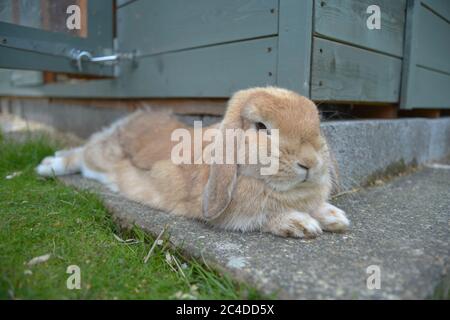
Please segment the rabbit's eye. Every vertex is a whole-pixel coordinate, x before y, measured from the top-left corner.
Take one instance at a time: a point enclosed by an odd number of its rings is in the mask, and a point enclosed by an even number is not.
[[[256,122],[255,125],[256,129],[259,130],[267,130],[267,128],[265,124],[261,122]]]

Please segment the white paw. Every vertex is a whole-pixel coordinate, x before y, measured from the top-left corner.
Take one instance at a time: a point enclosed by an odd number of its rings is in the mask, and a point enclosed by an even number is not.
[[[301,212],[294,211],[289,213],[288,213],[281,219],[280,224],[276,233],[283,236],[290,237],[308,238],[315,237],[321,234],[322,230],[318,221],[311,217],[309,214]]]
[[[51,156],[44,158],[41,162],[41,164],[36,167],[35,170],[38,174],[42,176],[49,177],[55,175],[61,175],[65,173],[65,163],[64,158],[60,157],[56,157]]]
[[[335,232],[339,232],[347,230],[350,226],[350,222],[346,215],[344,211],[326,202],[322,207],[317,210],[313,215],[319,222],[323,230]]]

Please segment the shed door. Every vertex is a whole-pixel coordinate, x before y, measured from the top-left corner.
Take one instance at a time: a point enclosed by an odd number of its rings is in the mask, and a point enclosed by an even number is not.
[[[85,51],[94,56],[99,56],[111,54],[113,50],[113,0],[107,0],[98,1],[92,0],[0,0],[0,68],[37,70],[70,73],[104,76],[113,76],[113,67],[104,64],[89,62],[85,55],[78,64],[75,59],[77,53]]]

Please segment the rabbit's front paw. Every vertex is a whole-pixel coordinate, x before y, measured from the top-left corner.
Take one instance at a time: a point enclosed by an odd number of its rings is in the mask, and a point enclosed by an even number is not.
[[[320,225],[323,230],[334,232],[339,232],[347,230],[349,228],[350,222],[346,216],[344,211],[328,203],[324,203],[321,207],[312,214],[313,217],[319,221]]]
[[[312,238],[320,235],[322,232],[319,222],[306,213],[294,211],[285,214],[275,221],[272,221],[269,227],[269,231],[277,235],[285,237]]]

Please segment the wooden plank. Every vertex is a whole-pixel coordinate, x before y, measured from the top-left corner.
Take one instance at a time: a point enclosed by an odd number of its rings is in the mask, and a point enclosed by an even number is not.
[[[277,38],[273,37],[208,47],[164,54],[142,58],[137,69],[131,69],[119,79],[122,87],[122,95],[134,97],[228,97],[237,90],[254,86],[274,85],[276,76]]]
[[[416,77],[412,85],[409,100],[411,102],[410,106],[417,108],[450,108],[450,76],[430,70],[418,67],[416,69]]]
[[[198,98],[203,97],[226,98],[236,91],[245,88],[256,86],[275,85],[277,56],[277,37],[267,38],[227,44],[210,47],[163,54],[159,55],[139,58],[137,69],[128,64],[123,65],[122,73],[119,78],[110,80],[94,80],[71,85],[65,84],[50,84],[35,88],[17,88],[0,85],[0,95],[17,95],[59,97],[119,98],[160,98],[189,97]]]
[[[312,14],[313,9],[311,1],[284,0],[280,1],[279,16],[278,44],[277,85],[297,92],[308,97],[310,96],[310,72],[311,62],[312,34]]]
[[[311,87],[311,97],[316,100],[366,102],[397,102],[399,98],[401,63],[400,59],[345,45],[335,42],[314,37],[313,42],[313,57]]]
[[[119,46],[123,52],[138,49],[140,54],[145,55],[160,53],[221,43],[272,35],[277,34],[278,20],[278,0],[250,0],[246,1],[238,0],[200,0],[190,1],[188,6],[185,0],[157,0],[147,1],[139,0],[122,7],[117,10]]]
[[[425,7],[421,7],[419,11],[418,20],[416,23],[418,24],[417,35],[416,59],[415,63],[419,65],[424,66],[445,72],[450,74],[450,23],[438,16]]]
[[[435,12],[440,15],[448,21],[450,21],[450,1],[446,0],[421,0],[422,4],[423,4],[431,9]]]
[[[406,0],[362,0],[358,1],[352,0],[316,0],[314,3],[314,29],[315,35],[320,35],[332,39],[341,41],[385,53],[401,57],[403,56],[403,42],[406,4]],[[381,12],[381,30],[371,30],[367,28],[366,22],[369,15],[366,11],[369,5],[379,5]]]

